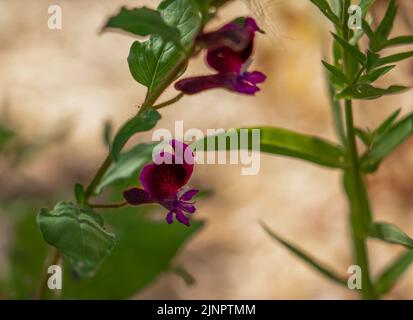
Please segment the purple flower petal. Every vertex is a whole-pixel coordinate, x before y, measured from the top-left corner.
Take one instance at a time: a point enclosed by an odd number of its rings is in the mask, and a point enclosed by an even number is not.
[[[130,204],[133,205],[138,205],[146,203],[151,203],[150,195],[145,190],[138,188],[131,188],[131,189],[124,191],[123,194],[124,199]]]
[[[180,208],[184,211],[192,214],[193,213],[197,210],[196,209],[194,205],[192,204],[181,202],[180,201],[179,208]]]
[[[173,222],[173,211],[169,211],[167,215],[166,216],[166,221],[168,224],[172,224]]]
[[[264,82],[266,80],[266,76],[262,73],[258,71],[254,71],[252,72],[246,72],[243,74],[243,78],[247,81],[255,84]]]
[[[184,201],[189,201],[200,191],[196,189],[192,189],[190,190],[189,190],[182,194],[182,196],[178,199]]]
[[[181,223],[187,226],[190,226],[189,218],[185,216],[183,212],[179,209],[175,209],[176,215],[177,220]]]
[[[176,164],[156,164],[152,163],[147,165],[143,168],[140,176],[140,180],[145,189],[150,195],[154,199],[158,202],[162,203],[166,200],[174,198],[179,190],[184,186],[190,177],[184,165]]]
[[[218,49],[223,47],[227,47],[231,49],[236,52],[239,52],[246,48],[250,41],[250,30],[244,26],[234,23],[229,23],[217,31],[206,33],[199,35],[196,39],[196,43],[210,50]]]
[[[207,90],[215,88],[228,88],[236,77],[235,75],[219,74],[214,75],[194,77],[183,79],[175,83],[175,88],[180,91],[186,94],[195,94]]]

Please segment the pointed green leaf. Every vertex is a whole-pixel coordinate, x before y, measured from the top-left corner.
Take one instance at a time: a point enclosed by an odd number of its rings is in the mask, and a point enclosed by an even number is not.
[[[180,31],[175,26],[167,24],[159,12],[145,7],[133,9],[128,9],[123,6],[118,14],[108,19],[103,29],[112,28],[120,29],[140,36],[156,35],[161,37],[167,42],[171,41],[179,45],[180,41]]]
[[[339,84],[337,85],[343,86],[351,84],[351,82],[343,72],[336,67],[322,60],[322,62],[325,67],[329,72],[334,83]]]
[[[314,4],[315,4],[324,15],[332,22],[336,25],[339,26],[340,24],[340,20],[334,13],[331,9],[327,1],[325,0],[309,0]]]
[[[413,134],[413,114],[410,114],[397,123],[389,130],[378,139],[375,143],[372,149],[370,150],[362,157],[361,162],[363,170],[370,172],[375,169],[380,162],[388,155],[407,139]]]
[[[378,141],[390,130],[401,111],[401,108],[399,108],[399,109],[392,113],[389,117],[385,119],[381,125],[375,130],[373,134],[374,136],[374,140],[377,141]]]
[[[281,128],[269,127],[259,127],[255,128],[244,128],[233,130],[204,138],[197,141],[190,146],[196,150],[203,150],[207,151],[220,150],[224,150],[245,149],[264,152],[268,153],[288,156],[305,160],[329,167],[336,168],[341,168],[346,167],[345,154],[342,148],[321,138],[302,134]],[[233,145],[232,141],[240,142]]]
[[[144,165],[152,160],[152,150],[156,144],[138,144],[131,149],[125,152],[120,154],[118,161],[113,163],[112,164],[102,178],[95,190],[95,195],[100,194],[105,187],[112,186],[116,186],[120,184],[125,185],[129,185],[128,181],[136,185],[140,170]]]
[[[176,63],[184,55],[181,49],[171,42],[167,42],[159,36],[151,36],[150,39],[144,42],[134,42],[130,50],[128,61],[130,71],[135,80],[148,88],[148,95],[156,90],[158,86],[162,84],[162,81],[171,70],[176,67]],[[191,0],[163,0],[157,8],[165,22],[169,25],[176,26],[181,35],[180,42],[185,49],[189,49],[195,37],[200,29],[201,21],[201,16],[197,8]]]
[[[395,0],[390,0],[384,17],[376,30],[375,34],[376,42],[378,46],[378,47],[374,48],[376,52],[377,51],[380,50],[385,42],[386,42],[389,35],[393,27],[394,20],[397,12],[397,7],[395,3]]]
[[[395,65],[390,65],[388,66],[383,67],[376,69],[375,69],[364,75],[360,77],[359,82],[364,82],[371,83],[375,81],[387,73],[395,67]]]
[[[148,108],[142,112],[138,115],[134,117],[123,125],[119,130],[114,139],[111,150],[111,153],[114,159],[117,161],[119,160],[119,154],[122,148],[129,138],[135,134],[139,132],[147,131],[153,128],[161,117],[161,116],[154,108]]]
[[[397,62],[413,57],[413,51],[409,51],[407,52],[406,52],[395,54],[381,58],[379,58],[374,65],[373,63],[374,67],[378,67],[384,65]]]
[[[413,262],[413,250],[409,250],[403,254],[399,257],[384,270],[378,277],[378,279],[375,284],[375,289],[377,293],[381,295],[385,294],[390,291],[390,290],[397,281],[403,274]]]
[[[366,83],[359,83],[346,88],[342,91],[338,95],[337,93],[337,98],[342,99],[362,99],[367,100],[376,99],[382,96],[400,93],[409,89],[408,87],[395,85],[396,86],[391,86],[387,88],[378,88],[373,86]]]
[[[115,236],[104,229],[102,218],[90,208],[79,208],[70,202],[59,202],[52,211],[44,208],[40,210],[37,219],[38,224],[44,239],[49,244],[56,247],[70,263],[73,268],[80,276],[85,277],[93,276],[103,261],[111,252],[115,245]]]
[[[364,65],[366,62],[366,57],[357,47],[352,45],[337,35],[333,33],[332,34],[337,43],[339,43],[342,48],[349,54],[354,58],[362,65]]]
[[[260,223],[263,228],[270,237],[282,245],[302,260],[316,270],[329,279],[339,284],[347,286],[347,281],[342,277],[337,275],[331,270],[328,267],[324,266],[314,258],[296,246],[287,241],[276,234],[263,223]]]
[[[354,130],[355,133],[358,138],[362,141],[364,145],[368,147],[371,145],[372,141],[372,134],[367,131],[357,127],[355,127]]]
[[[390,39],[385,42],[383,46],[386,48],[395,46],[404,45],[409,45],[413,44],[413,35],[408,35],[410,36],[401,36]]]
[[[398,244],[402,245],[408,248],[413,248],[413,239],[412,239],[396,226],[388,223],[375,222],[370,226],[369,231],[369,237],[375,238],[391,243]]]

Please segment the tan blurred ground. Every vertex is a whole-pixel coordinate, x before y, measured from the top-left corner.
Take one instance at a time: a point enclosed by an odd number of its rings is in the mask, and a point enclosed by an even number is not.
[[[187,247],[178,258],[198,281],[193,287],[186,286],[181,279],[169,274],[164,275],[135,298],[230,299],[335,299],[356,298],[354,293],[340,288],[318,275],[277,244],[271,241],[258,224],[261,219],[272,228],[345,274],[351,262],[350,241],[348,237],[346,203],[340,185],[340,173],[291,159],[261,155],[261,172],[255,176],[240,176],[241,165],[198,166],[192,182],[196,187],[215,190],[214,197],[199,204],[199,217],[207,220],[207,226]],[[115,33],[97,35],[106,17],[116,12],[121,5],[138,6],[145,4],[154,7],[158,1],[75,0],[68,1],[23,0],[0,0],[0,98],[7,102],[13,115],[18,118],[25,136],[51,131],[63,119],[77,124],[67,141],[51,149],[19,173],[3,174],[0,180],[0,192],[13,194],[24,185],[27,194],[52,191],[55,184],[72,185],[79,177],[86,183],[106,153],[101,140],[102,121],[111,118],[118,125],[134,113],[144,94],[144,89],[133,80],[129,73],[126,58],[133,38]],[[322,51],[329,43],[328,24],[308,1],[265,0],[251,3],[237,1],[226,7],[214,25],[218,25],[241,14],[253,14],[267,31],[267,35],[258,37],[253,68],[267,73],[268,79],[256,97],[245,97],[219,90],[184,98],[174,107],[162,112],[163,117],[158,127],[173,128],[173,120],[183,120],[185,128],[229,128],[256,124],[280,126],[334,139],[321,64]],[[402,226],[409,234],[413,235],[413,155],[410,141],[384,163],[380,171],[369,179],[373,207],[378,217]],[[356,106],[356,122],[362,126],[375,125],[390,111],[402,106],[404,114],[413,108],[412,92]],[[371,241],[371,256],[375,273],[402,250],[396,246],[386,245]],[[63,31],[52,31],[47,28],[47,6],[58,3],[63,9]],[[388,297],[413,299],[413,267]],[[384,82],[412,83],[409,63],[400,65]],[[0,240],[3,256],[0,260],[0,272],[4,272],[5,256],[9,236],[7,219],[1,217]],[[208,71],[200,57],[188,69],[187,74],[200,74]],[[397,33],[407,32],[399,21]],[[140,139],[151,139],[149,133]],[[173,96],[173,90],[166,95]]]

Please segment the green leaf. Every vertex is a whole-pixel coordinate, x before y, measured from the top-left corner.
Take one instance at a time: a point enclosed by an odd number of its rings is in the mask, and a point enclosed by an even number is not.
[[[375,37],[376,41],[374,42],[378,45],[372,50],[376,51],[380,50],[383,46],[384,43],[386,42],[389,35],[393,27],[394,20],[396,16],[397,11],[397,7],[395,3],[395,0],[390,0],[384,17],[375,32]]]
[[[161,37],[164,41],[168,42],[170,41],[176,44],[180,44],[180,31],[175,26],[167,24],[159,12],[145,7],[133,9],[129,9],[122,7],[119,13],[108,20],[103,29],[112,28],[116,28],[141,36],[156,35]]]
[[[334,14],[338,17],[342,16],[341,15],[342,5],[342,1],[340,0],[331,0],[331,8]]]
[[[413,131],[413,114],[410,114],[397,123],[389,130],[376,141],[372,149],[362,156],[361,163],[363,170],[369,172],[377,168],[378,164],[388,155],[412,135]]]
[[[8,143],[15,137],[15,133],[4,125],[0,124],[0,151],[2,151],[2,150],[6,145]]]
[[[79,208],[70,202],[59,202],[53,210],[41,209],[37,218],[37,222],[44,238],[47,243],[56,247],[69,262],[73,268],[80,276],[85,277],[93,276],[105,258],[109,256],[115,245],[115,236],[104,229],[103,224],[103,219],[90,208]]]
[[[375,284],[375,289],[377,293],[381,295],[385,294],[390,291],[390,290],[400,277],[408,268],[412,264],[413,260],[413,250],[409,250],[396,259],[393,263],[388,266],[386,270],[381,273],[378,277],[378,279]]]
[[[340,24],[340,20],[334,13],[331,9],[327,1],[325,0],[309,0],[314,4],[315,4],[324,15],[332,22],[337,26],[341,25]]]
[[[151,36],[150,39],[144,42],[134,42],[130,50],[128,61],[130,71],[135,80],[148,88],[149,96],[162,82],[162,81],[171,70],[176,67],[177,62],[183,55],[182,50],[173,43],[164,41],[160,36]],[[165,22],[169,25],[176,26],[181,35],[180,42],[185,49],[189,49],[201,26],[201,16],[196,7],[191,0],[163,0],[157,8]]]
[[[4,263],[7,264],[6,294],[8,299],[32,299],[39,284],[39,280],[44,267],[44,261],[47,255],[47,245],[43,240],[36,224],[36,215],[33,211],[34,204],[28,201],[24,203],[16,203],[17,205],[7,208],[13,219],[14,227],[12,230],[12,237],[8,249],[8,255]]]
[[[413,57],[413,51],[410,51],[406,52],[395,54],[381,58],[378,59],[373,65],[374,67],[378,67],[384,65],[397,62]]]
[[[329,279],[339,284],[347,286],[347,282],[345,278],[337,275],[331,270],[328,267],[324,266],[315,259],[301,249],[282,238],[276,234],[263,223],[261,222],[260,224],[270,237],[282,245],[302,260],[316,270]]]
[[[331,76],[333,82],[341,86],[349,85],[352,83],[351,82],[343,72],[336,67],[322,60],[322,62],[325,67],[329,72]]]
[[[120,154],[118,161],[112,164],[102,178],[95,190],[95,195],[100,194],[105,187],[112,186],[116,186],[120,184],[124,185],[132,182],[136,185],[138,181],[138,175],[142,167],[148,162],[152,160],[152,151],[156,143],[151,144],[138,144],[131,149],[125,152]]]
[[[360,77],[359,82],[364,82],[371,83],[375,81],[387,73],[395,67],[395,65],[391,65],[376,69],[375,69]]]
[[[385,88],[378,88],[373,86],[366,83],[359,83],[346,88],[346,89],[337,94],[337,98],[342,99],[360,99],[369,100],[376,99],[382,96],[400,93],[410,88],[403,86],[396,85]]]
[[[173,259],[191,238],[202,229],[203,223],[198,221],[193,221],[190,228],[176,222],[169,226],[163,219],[159,222],[151,221],[143,216],[149,212],[147,207],[129,207],[108,212],[105,218],[117,236],[117,244],[112,253],[98,271],[95,277],[78,279],[72,276],[68,267],[64,275],[63,298],[68,299],[128,299],[154,281],[163,272],[168,272],[174,266]],[[166,215],[166,210],[161,212]]]
[[[408,248],[413,248],[413,239],[412,239],[396,226],[388,223],[375,222],[370,226],[369,231],[369,237],[375,238],[391,243],[398,244],[402,245]]]
[[[106,147],[107,146],[110,150],[111,146],[112,136],[113,127],[111,122],[110,121],[106,121],[104,124],[103,131],[103,141]]]
[[[388,117],[384,120],[382,124],[373,132],[374,137],[374,141],[378,141],[390,130],[401,111],[401,108],[400,108],[394,112]]]
[[[349,54],[354,58],[361,64],[364,65],[366,61],[366,57],[357,47],[352,45],[337,35],[333,33],[332,34],[337,43]]]
[[[125,143],[136,133],[150,130],[154,127],[161,117],[158,111],[152,108],[148,108],[131,119],[122,126],[119,130],[114,139],[111,150],[111,153],[116,162],[119,160],[119,155]]]
[[[204,138],[197,141],[191,145],[194,149],[207,151],[218,150],[245,149],[264,152],[268,153],[288,156],[305,160],[329,167],[336,168],[342,168],[346,166],[345,155],[341,147],[318,137],[297,133],[289,130],[272,127],[258,127],[254,128],[244,128],[233,130]],[[240,141],[235,146],[231,144],[231,140]],[[224,144],[219,142],[224,140]]]
[[[74,192],[77,204],[81,206],[83,206],[86,202],[85,191],[83,185],[76,183],[74,188]]]
[[[369,132],[360,128],[356,127],[355,126],[354,131],[355,133],[358,138],[362,141],[364,145],[368,147],[371,145],[372,141],[372,134]]]
[[[413,44],[413,35],[409,35],[407,36],[401,36],[390,39],[386,41],[383,45],[384,49],[385,48],[402,45],[409,45]]]
[[[367,14],[369,10],[369,9],[373,4],[376,1],[374,0],[360,0],[359,5],[362,11],[363,17],[364,18]]]

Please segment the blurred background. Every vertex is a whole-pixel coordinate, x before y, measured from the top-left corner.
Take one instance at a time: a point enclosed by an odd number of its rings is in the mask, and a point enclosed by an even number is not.
[[[116,128],[134,113],[144,97],[145,89],[131,78],[126,60],[133,37],[113,32],[98,34],[107,17],[117,12],[122,5],[156,7],[158,1],[78,0],[0,0],[0,128],[3,138],[0,144],[0,298],[30,298],[39,280],[46,248],[37,229],[34,217],[41,206],[52,207],[60,199],[73,199],[73,186],[77,181],[86,185],[107,153],[102,137],[104,123],[110,121]],[[86,291],[69,297],[91,298],[95,297],[149,299],[355,299],[357,294],[329,282],[268,237],[258,223],[261,219],[278,233],[297,244],[344,275],[352,263],[347,210],[339,172],[326,169],[293,159],[261,155],[261,166],[258,176],[241,176],[241,165],[197,165],[190,185],[203,190],[211,190],[209,195],[199,200],[197,216],[206,223],[198,230],[182,231],[183,226],[175,224],[171,230],[151,220],[163,219],[163,212],[155,208],[150,221],[138,223],[146,213],[139,209],[128,210],[123,221],[120,213],[103,213],[117,233],[120,246],[114,258],[103,263],[100,285],[92,285],[104,295]],[[162,118],[156,127],[174,130],[174,120],[183,120],[185,129],[229,128],[258,125],[279,126],[335,140],[321,60],[330,43],[329,24],[308,0],[246,0],[229,3],[211,25],[211,30],[240,15],[253,15],[267,34],[257,36],[253,69],[264,71],[269,77],[256,97],[247,97],[220,90],[209,91],[198,95],[185,97],[172,107],[162,110]],[[378,218],[400,225],[409,234],[413,236],[413,140],[409,140],[384,162],[378,172],[367,178],[374,211]],[[403,106],[403,115],[413,109],[413,91],[404,94],[356,104],[355,117],[357,126],[373,128],[394,110]],[[404,249],[372,240],[369,244],[373,273],[376,274]],[[384,78],[381,84],[397,83],[411,85],[413,81],[413,61],[409,59]],[[413,1],[401,0],[402,14],[396,18],[395,36],[411,33]],[[413,299],[413,267],[393,289],[387,298]],[[62,6],[63,30],[48,30],[48,7],[54,4]],[[210,73],[201,56],[189,65],[186,75]],[[373,14],[379,21],[387,1],[377,1]],[[146,132],[130,143],[150,142],[151,134]],[[160,100],[174,96],[174,90],[170,88]],[[176,240],[176,244],[167,247],[166,243]]]

